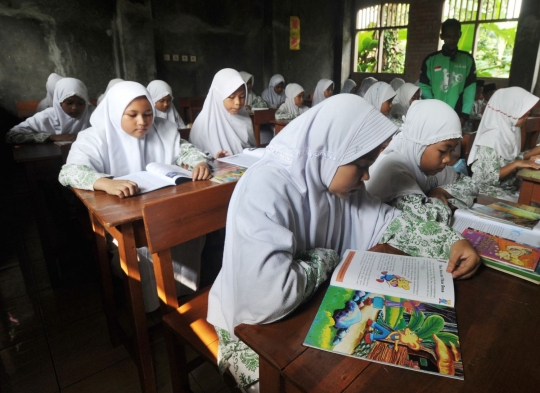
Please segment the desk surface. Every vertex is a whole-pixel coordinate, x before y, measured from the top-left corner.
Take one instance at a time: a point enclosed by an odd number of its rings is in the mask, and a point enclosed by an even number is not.
[[[14,160],[17,162],[24,162],[44,160],[61,158],[61,147],[53,143],[44,143],[42,144],[34,143],[27,144],[13,145],[12,149]]]

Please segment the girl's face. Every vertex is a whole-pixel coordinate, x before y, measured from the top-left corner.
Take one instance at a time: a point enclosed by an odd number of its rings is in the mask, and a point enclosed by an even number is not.
[[[382,104],[380,110],[383,115],[388,116],[393,105],[392,100],[393,102],[393,98],[392,98],[387,101],[386,101]]]
[[[364,187],[364,181],[369,180],[369,168],[376,159],[379,154],[380,146],[369,153],[348,164],[339,166],[327,190],[332,194],[342,199],[346,199],[351,195],[355,194],[358,190]]]
[[[415,101],[420,99],[420,90],[421,89],[417,90],[415,94],[413,95],[409,101],[409,105],[410,105]]]
[[[142,138],[150,131],[153,121],[153,113],[152,106],[145,96],[141,96],[134,99],[126,108],[121,119],[121,127],[127,134],[136,138]]]
[[[274,86],[274,89],[275,93],[280,94],[283,92],[284,86],[284,82],[280,82],[280,83]]]
[[[240,109],[244,107],[245,102],[246,92],[244,85],[241,85],[238,89],[227,98],[223,100],[224,107],[230,114],[235,115],[239,114]]]
[[[300,92],[297,96],[294,97],[294,104],[298,107],[302,106],[304,101],[304,92]]]
[[[530,110],[527,112],[521,118],[520,117],[516,123],[516,127],[521,127],[525,122],[529,116],[531,112],[531,110]]]
[[[65,99],[60,105],[64,112],[73,118],[79,118],[83,113],[85,109],[86,103],[84,99],[78,96],[74,95]]]
[[[333,85],[329,85],[331,86],[327,88],[324,92],[324,97],[327,98],[333,95]]]
[[[162,112],[167,112],[172,103],[172,98],[170,95],[166,95],[166,96],[157,101],[155,104],[156,109]]]
[[[450,139],[427,146],[422,155],[420,162],[420,169],[427,175],[433,176],[442,171],[452,160],[451,154],[459,143],[459,139]]]

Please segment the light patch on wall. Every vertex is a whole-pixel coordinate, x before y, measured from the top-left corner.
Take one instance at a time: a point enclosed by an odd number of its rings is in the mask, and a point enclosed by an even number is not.
[[[39,21],[44,30],[44,39],[48,46],[49,57],[55,66],[55,72],[61,75],[68,75],[64,66],[65,60],[62,59],[62,53],[56,42],[56,21],[51,16],[41,13],[35,5],[24,5],[19,9],[14,9],[0,4],[0,15],[11,17],[18,19],[30,19]]]

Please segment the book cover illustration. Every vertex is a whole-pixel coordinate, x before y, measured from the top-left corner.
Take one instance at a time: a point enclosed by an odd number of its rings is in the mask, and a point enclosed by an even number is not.
[[[241,166],[237,166],[231,168],[231,167],[224,169],[220,171],[215,171],[212,178],[209,180],[219,183],[223,183],[235,181],[239,180],[240,178],[245,172],[247,168]]]
[[[330,285],[303,345],[367,360],[459,379],[463,379],[463,368],[456,319],[455,309],[441,305],[414,301],[399,297],[382,295]],[[394,284],[399,285],[399,278]],[[402,279],[401,285],[406,285]]]
[[[491,260],[513,265],[533,272],[536,268],[540,259],[540,249],[496,236],[469,228],[463,231],[463,236],[468,239],[480,256]]]
[[[486,217],[494,220],[506,222],[516,225],[532,229],[540,220],[540,214],[534,211],[523,209],[503,202],[497,203],[486,206],[480,205],[475,206],[470,209],[473,213],[482,217]]]

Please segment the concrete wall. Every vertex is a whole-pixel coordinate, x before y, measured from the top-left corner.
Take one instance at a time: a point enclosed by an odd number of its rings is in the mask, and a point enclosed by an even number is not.
[[[109,0],[75,1],[58,0],[10,1],[0,0],[0,41],[2,45],[0,52],[0,107],[11,113],[16,113],[14,101],[42,99],[46,95],[45,85],[48,75],[53,72],[80,79],[87,85],[90,96],[95,98],[105,87],[109,79],[115,77],[111,37],[107,35],[115,4]]]

